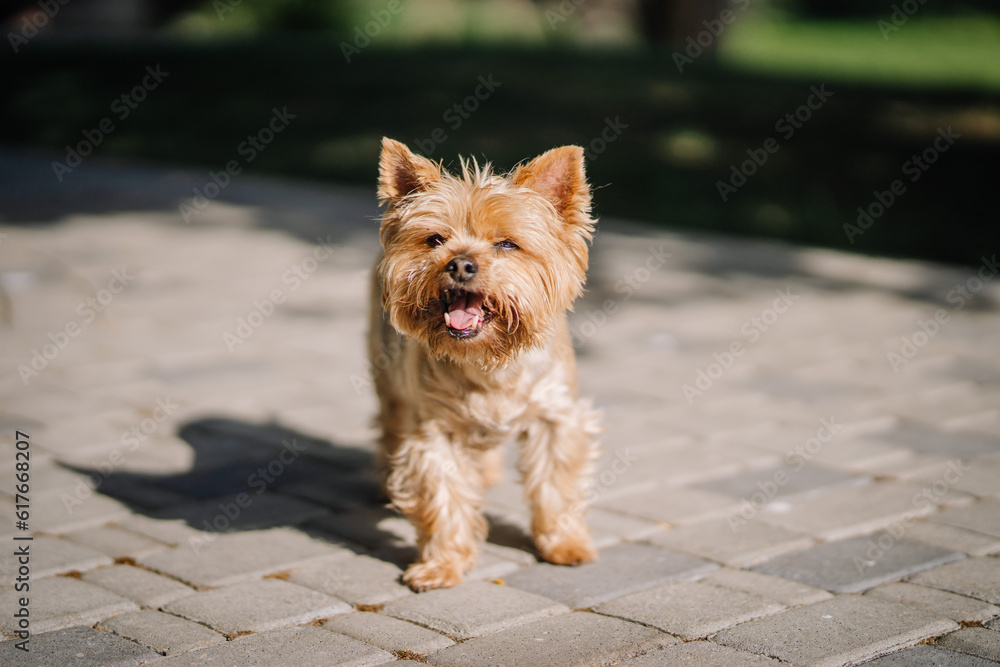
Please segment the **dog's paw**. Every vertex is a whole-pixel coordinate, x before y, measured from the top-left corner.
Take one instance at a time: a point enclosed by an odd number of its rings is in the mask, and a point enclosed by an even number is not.
[[[598,554],[588,534],[587,536],[577,536],[540,540],[539,549],[543,558],[547,561],[555,564],[568,565],[578,565],[596,560]]]
[[[410,566],[403,576],[403,581],[417,592],[421,592],[437,588],[452,587],[462,582],[463,575],[460,569],[449,563],[430,561],[431,562],[416,563]]]

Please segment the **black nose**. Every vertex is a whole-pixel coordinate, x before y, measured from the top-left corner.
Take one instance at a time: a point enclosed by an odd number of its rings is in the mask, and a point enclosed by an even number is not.
[[[451,260],[445,268],[446,272],[455,280],[459,282],[465,282],[471,279],[477,273],[478,269],[477,264],[470,258],[463,256],[459,256]]]

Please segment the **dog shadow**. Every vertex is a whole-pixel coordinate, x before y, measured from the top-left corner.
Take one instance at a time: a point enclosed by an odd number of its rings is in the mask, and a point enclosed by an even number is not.
[[[127,505],[134,513],[161,520],[180,520],[193,529],[217,535],[279,527],[293,527],[321,540],[369,555],[404,568],[418,558],[413,528],[388,502],[376,472],[373,451],[310,436],[276,423],[257,424],[221,417],[210,417],[184,423],[177,433],[193,450],[194,458],[189,470],[182,473],[163,475],[113,470],[109,471],[62,464],[67,468],[99,482],[96,490]],[[537,553],[523,529],[496,516],[487,515],[492,543]]]

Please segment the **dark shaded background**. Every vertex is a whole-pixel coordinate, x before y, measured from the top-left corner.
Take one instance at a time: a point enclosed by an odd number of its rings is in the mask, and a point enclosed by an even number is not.
[[[599,216],[637,218],[662,226],[755,235],[876,254],[974,264],[1000,246],[994,193],[1000,144],[1000,34],[996,3],[908,0],[912,15],[885,39],[879,25],[906,3],[884,1],[722,2],[619,0],[402,2],[403,11],[360,38],[374,17],[386,17],[388,3],[303,0],[102,3],[95,0],[68,0],[46,21],[40,15],[53,1],[5,3],[4,45],[0,49],[0,148],[42,151],[60,161],[108,116],[116,127],[94,149],[93,156],[157,161],[218,173],[234,158],[247,172],[373,185],[380,137],[390,135],[452,165],[459,154],[487,157],[502,170],[555,145],[574,143],[591,148],[588,166]],[[717,185],[772,136],[781,147],[724,203]],[[852,244],[844,230],[898,178],[907,190]],[[940,129],[950,127],[962,137],[913,183],[902,165],[932,145]],[[835,93],[787,140],[774,124],[806,101],[812,86]],[[286,109],[295,119],[248,163],[238,147],[267,125],[275,109]],[[738,17],[680,72],[676,57],[728,7]],[[157,66],[170,74],[121,120],[111,105]],[[485,100],[472,99],[482,77],[501,83]],[[15,44],[27,21],[46,24],[27,43]],[[42,207],[26,221],[21,210],[17,222],[53,222]],[[429,151],[436,128],[448,138]],[[448,110],[467,101],[464,116]],[[344,44],[360,47],[347,60]],[[10,221],[0,193],[0,216]]]

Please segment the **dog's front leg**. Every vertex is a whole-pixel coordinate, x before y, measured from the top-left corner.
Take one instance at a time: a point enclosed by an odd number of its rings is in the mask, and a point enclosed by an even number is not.
[[[487,525],[481,513],[483,501],[483,486],[480,472],[469,456],[431,424],[406,440],[391,458],[387,487],[391,500],[416,527],[420,559],[408,568],[402,579],[417,591],[453,586],[461,582],[464,574],[474,565],[480,544],[486,537]]]
[[[518,465],[522,476],[526,494],[532,508],[532,533],[535,544],[544,559],[555,564],[578,564],[594,560],[597,556],[584,515],[585,506],[584,489],[596,451],[594,436],[598,431],[596,414],[586,405],[580,403],[566,409],[546,411],[529,425],[521,438],[521,450]]]

